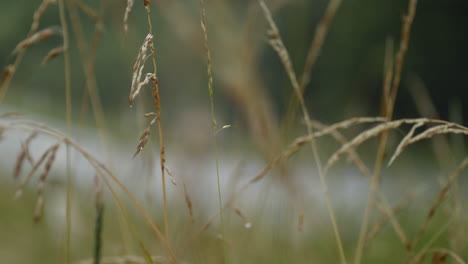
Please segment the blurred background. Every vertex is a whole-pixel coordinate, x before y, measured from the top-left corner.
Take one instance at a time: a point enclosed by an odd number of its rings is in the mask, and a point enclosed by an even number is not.
[[[223,190],[226,196],[235,189],[238,183],[256,174],[297,136],[305,135],[304,124],[288,77],[276,53],[268,44],[268,26],[256,0],[207,0],[207,27],[213,67],[215,112],[219,127],[231,125],[218,133]],[[144,89],[132,109],[128,104],[134,62],[148,31],[147,17],[141,1],[136,1],[128,20],[128,32],[124,32],[123,19],[127,1],[81,1],[102,15],[102,32],[98,38],[94,67],[95,85],[98,91],[98,108],[90,98],[76,31],[70,26],[70,41],[73,129],[70,136],[118,171],[124,182],[152,207],[161,208],[159,194],[150,189],[159,187],[159,150],[155,128],[148,147],[135,159],[131,159],[141,134],[150,121],[142,114],[154,111],[150,88]],[[168,164],[179,184],[169,191],[175,201],[172,216],[182,228],[176,230],[178,244],[189,230],[200,228],[217,209],[216,187],[204,41],[200,25],[199,1],[173,0],[150,1],[162,109],[161,114]],[[330,24],[329,30],[304,94],[312,118],[328,125],[355,116],[380,116],[385,50],[392,44],[394,53],[398,52],[403,14],[407,12],[408,1],[344,0]],[[395,106],[394,118],[432,117],[468,125],[467,50],[468,2],[463,0],[419,1],[403,69],[401,83]],[[2,176],[0,219],[0,258],[8,261],[4,263],[33,263],[31,259],[45,258],[43,263],[58,263],[62,231],[56,225],[53,233],[46,224],[32,225],[31,216],[34,206],[35,185],[20,200],[13,201],[12,194],[18,184],[9,178],[24,134],[7,133],[0,146]],[[61,45],[62,37],[56,36],[29,47],[0,106],[0,113],[17,112],[66,132],[63,55],[41,66],[44,56],[53,48]],[[262,219],[273,215],[257,213],[262,208],[276,207],[288,213],[277,224],[294,226],[300,211],[295,193],[302,193],[307,201],[314,200],[305,229],[316,234],[329,221],[326,215],[315,216],[314,208],[325,208],[320,184],[311,161],[311,151],[300,152],[294,163],[282,165],[274,174],[281,175],[241,199],[238,206]],[[296,74],[300,76],[318,23],[322,18],[329,0],[269,0],[268,4],[290,55]],[[434,160],[444,155],[449,174],[466,154],[467,143],[461,136],[443,139],[448,153],[435,153],[429,144],[412,148],[398,166],[385,171],[390,175],[398,175],[388,185],[389,190],[400,184],[421,183],[424,174],[432,176],[421,189],[434,190],[443,167]],[[345,168],[331,179],[340,216],[344,217],[344,239],[349,242],[349,251],[353,250],[369,186],[354,168]],[[16,45],[27,36],[36,9],[41,1],[19,0],[0,2],[0,66],[4,67],[14,62]],[[77,184],[83,187],[75,195],[90,200],[74,206],[79,217],[73,227],[78,242],[83,244],[92,239],[93,212],[91,195],[93,186],[92,169],[76,156]],[[333,246],[327,251],[308,235],[292,235],[285,230],[268,245],[257,242],[268,250],[280,248],[285,241],[296,240],[285,256],[304,255],[297,263],[313,258],[328,261],[336,260]],[[63,199],[65,180],[62,174],[65,169],[65,157],[58,159],[54,175],[49,183],[49,208],[62,208],[54,200]],[[79,9],[76,13],[80,22],[86,55],[92,50],[97,21]],[[106,230],[111,245],[105,249],[109,256],[132,252],[112,231]],[[39,29],[60,24],[58,6],[52,3],[42,16]],[[186,185],[198,212],[195,216],[198,226],[193,226],[184,203],[182,183]],[[391,242],[381,244],[376,253],[369,254],[369,261],[382,261],[391,250],[383,252],[380,248],[401,250],[393,237]],[[253,263],[287,263],[288,257],[278,259],[246,253],[245,258]],[[89,244],[76,246],[73,261],[91,257]],[[241,233],[241,242],[260,235],[269,238],[268,223],[254,233]],[[321,143],[322,154],[326,157],[340,145],[329,140]],[[212,254],[203,248],[186,255],[198,257],[201,264]],[[32,151],[39,155],[52,140],[44,138]],[[63,218],[63,211],[50,209],[49,217],[53,223]],[[371,158],[377,146],[376,142],[364,147],[363,155]],[[276,184],[283,193],[271,195],[265,189]],[[324,231],[321,241],[333,245],[332,234]],[[315,247],[310,257],[305,255],[305,241]],[[232,225],[246,220],[232,213]],[[423,196],[420,202],[430,204],[432,196]],[[17,251],[22,246],[32,258]],[[351,199],[357,207],[345,208]],[[208,234],[202,245],[212,243]],[[395,193],[392,200],[397,201],[400,195]],[[262,201],[256,207],[251,200]],[[149,59],[146,70],[152,69]],[[306,177],[313,173],[312,181]],[[215,228],[210,234],[216,237]],[[160,217],[157,209],[153,215]]]

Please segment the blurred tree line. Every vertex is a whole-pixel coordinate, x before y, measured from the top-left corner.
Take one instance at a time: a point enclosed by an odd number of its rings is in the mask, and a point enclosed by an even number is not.
[[[305,93],[309,108],[314,118],[330,122],[358,115],[376,115],[379,111],[386,40],[391,39],[394,45],[394,52],[398,52],[402,17],[407,9],[407,0],[344,0],[335,17]],[[418,4],[414,24],[411,31],[409,48],[405,60],[401,85],[396,103],[395,118],[420,116],[415,103],[415,97],[422,96],[412,88],[417,87],[416,91],[427,90],[443,120],[457,118],[466,125],[468,118],[468,90],[465,75],[468,71],[467,60],[468,35],[466,28],[468,24],[468,1],[454,0],[441,1],[421,0]],[[207,105],[205,57],[199,24],[198,1],[169,1],[159,0],[154,2],[152,11],[158,60],[159,77],[164,106],[170,113],[182,106]],[[141,2],[136,2],[130,17],[129,33],[123,34],[123,17],[126,1],[108,1],[104,14],[105,25],[96,60],[96,74],[102,100],[106,109],[112,111],[128,107],[128,95],[134,58],[148,30]],[[33,101],[63,107],[63,59],[59,58],[41,67],[40,62],[50,49],[60,45],[62,39],[55,37],[30,48],[15,76],[5,103],[26,107]],[[277,0],[266,3],[282,2],[274,12],[274,16],[292,59],[296,72],[300,74],[317,24],[322,16],[328,0],[303,0],[285,1]],[[20,0],[16,1],[0,1],[0,57],[3,67],[12,62],[14,57],[11,53],[17,43],[25,37],[32,21],[32,16],[40,1]],[[266,43],[266,24],[254,37],[263,42],[263,48],[258,50],[256,64],[252,66],[263,79],[275,113],[280,116],[287,112],[288,104],[293,93],[286,75],[275,53]],[[238,33],[242,35],[242,27],[250,5],[256,5],[255,1],[243,0],[239,1],[208,1],[208,18],[210,39],[213,51],[215,71],[224,67],[219,58],[232,51],[216,43],[216,34],[225,39],[235,38],[235,31],[227,31],[222,28],[226,21],[216,19],[226,11],[234,22],[239,24]],[[77,110],[83,96],[84,76],[72,33],[72,80],[74,105]],[[225,90],[217,90],[217,107],[229,116],[234,101]],[[49,8],[42,18],[40,28],[60,24],[56,5]],[[81,14],[84,33],[89,43],[94,30],[94,23]],[[82,1],[99,10],[99,1]],[[257,8],[257,21],[265,22]],[[215,75],[215,88],[223,85]]]

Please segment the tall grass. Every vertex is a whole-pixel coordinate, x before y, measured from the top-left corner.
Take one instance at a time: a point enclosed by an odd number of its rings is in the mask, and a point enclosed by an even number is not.
[[[107,114],[103,106],[95,68],[105,23],[105,10],[110,4],[103,0],[98,8],[81,0],[43,0],[34,13],[29,33],[12,51],[14,62],[6,66],[0,81],[0,104],[4,101],[15,74],[29,49],[56,36],[62,37],[62,45],[51,49],[42,61],[46,66],[52,59],[63,57],[66,133],[61,132],[47,124],[25,118],[13,113],[0,113],[0,135],[14,134],[23,136],[13,169],[13,179],[20,182],[15,192],[16,197],[28,194],[28,187],[37,182],[33,218],[36,223],[43,221],[49,182],[62,148],[66,150],[66,211],[62,262],[69,263],[282,263],[348,263],[352,257],[355,264],[366,263],[376,254],[394,257],[388,262],[421,263],[430,258],[432,263],[448,263],[449,256],[455,263],[464,263],[466,246],[459,244],[457,236],[446,231],[457,223],[456,231],[463,232],[463,198],[459,182],[468,163],[468,158],[451,162],[457,166],[445,166],[449,177],[440,179],[440,187],[430,194],[434,201],[407,219],[402,216],[422,191],[413,187],[395,203],[382,187],[382,175],[385,169],[408,159],[409,149],[418,143],[448,136],[468,136],[468,126],[432,117],[420,107],[421,116],[429,117],[393,119],[406,55],[410,43],[410,32],[416,14],[417,0],[410,0],[401,25],[401,36],[398,51],[394,55],[392,39],[387,39],[383,71],[381,115],[368,117],[347,117],[342,121],[327,125],[313,119],[304,95],[335,17],[339,16],[340,0],[330,0],[318,24],[305,58],[301,76],[296,73],[294,63],[276,22],[275,4],[259,0],[249,5],[250,19],[260,16],[267,27],[267,42],[275,52],[294,94],[282,124],[278,126],[271,118],[266,98],[262,96],[261,83],[253,72],[226,77],[221,65],[217,65],[212,39],[219,38],[219,31],[208,29],[211,15],[204,0],[199,1],[201,29],[189,31],[203,48],[200,53],[206,60],[210,128],[216,173],[217,211],[209,218],[208,210],[187,192],[195,187],[205,191],[208,186],[188,186],[182,176],[172,174],[167,165],[166,149],[172,142],[164,139],[173,132],[168,129],[163,132],[162,105],[170,101],[164,94],[169,77],[157,70],[168,66],[159,64],[158,56],[166,51],[160,43],[165,41],[164,31],[159,32],[155,17],[167,11],[162,3],[128,1],[122,16],[122,31],[126,37],[135,35],[132,19],[141,16],[146,20],[146,36],[138,40],[129,38],[124,40],[141,43],[128,79],[130,84],[129,104],[131,108],[145,100],[145,89],[150,85],[153,110],[143,114],[150,122],[140,135],[135,151],[129,150],[129,163],[138,164],[138,159],[152,149],[152,127],[157,126],[161,188],[153,191],[161,196],[162,212],[144,205],[139,199],[139,190],[130,189],[113,169],[112,140],[107,118],[115,113]],[[221,180],[221,162],[225,145],[219,144],[218,133],[231,125],[218,128],[214,79],[219,79],[220,87],[234,87],[227,91],[239,105],[245,106],[246,119],[258,117],[256,126],[251,127],[266,141],[265,165],[238,185],[232,184],[228,198],[223,200]],[[343,217],[345,209],[337,206],[331,175],[346,157],[361,173],[368,189],[367,198],[363,204],[359,231]],[[278,218],[262,224],[259,217],[253,217],[240,206],[245,194],[261,182],[269,189],[267,175],[273,175],[278,168],[288,178],[282,180],[279,188],[288,190],[289,199],[299,205],[294,209],[277,205]],[[75,257],[73,201],[79,189],[74,184],[76,177],[91,177],[95,183],[93,192],[95,215],[91,247],[85,259]],[[76,138],[81,132],[74,130],[77,119],[73,118],[72,92],[77,86],[72,78],[72,67],[82,68],[84,87],[81,114],[87,111],[89,98],[106,158],[90,153]],[[317,210],[308,190],[294,187],[293,170],[312,162],[314,169],[307,172],[307,180],[319,179],[328,217],[325,222],[329,229],[316,228],[318,235],[311,230]],[[128,249],[112,254],[106,248],[106,228],[119,230],[122,236],[117,243],[138,246],[139,254]],[[286,138],[290,143],[279,151],[276,130],[286,131],[302,125],[305,131],[292,138]],[[57,2],[60,26],[40,26],[43,14]],[[74,161],[75,156],[84,158],[93,171],[93,175],[78,175]],[[309,149],[311,162],[291,163],[305,147]],[[418,105],[431,105],[430,100],[419,91],[413,91]],[[89,41],[82,26],[90,22],[95,26],[93,35]],[[52,140],[38,155],[35,143],[44,138]],[[364,155],[358,150],[368,148],[367,141],[377,144],[370,155]],[[116,213],[121,226],[106,220],[111,213]],[[264,36],[264,24],[259,23],[252,32]],[[219,217],[219,234],[208,231]],[[72,60],[72,47],[79,53],[79,62]],[[433,145],[436,155],[450,151]],[[367,165],[369,156],[376,157],[372,168]],[[178,199],[170,200],[169,190],[174,190]],[[301,111],[302,123],[296,120],[296,109]],[[248,201],[261,208],[265,201]],[[281,221],[291,214],[298,221]],[[109,194],[115,207],[110,206],[105,194]],[[249,44],[238,49],[248,54]],[[175,187],[165,182],[168,176]],[[393,137],[394,131],[400,134],[400,139]],[[183,217],[178,211],[189,210]],[[286,166],[288,162],[295,165],[292,169]],[[255,59],[248,58],[248,62],[254,64]],[[215,8],[216,2],[207,6]],[[251,91],[243,86],[253,86]],[[252,51],[258,48],[252,43]],[[240,220],[245,224],[235,225]],[[248,71],[256,68],[247,66]]]

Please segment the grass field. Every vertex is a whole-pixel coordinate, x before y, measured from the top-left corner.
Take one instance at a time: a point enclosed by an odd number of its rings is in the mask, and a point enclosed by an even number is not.
[[[381,67],[378,91],[379,102],[368,103],[375,95],[364,97],[350,107],[338,93],[308,92],[320,86],[312,82],[317,65],[342,4],[341,0],[328,0],[316,22],[312,39],[299,59],[290,38],[282,38],[293,33],[281,17],[284,1],[253,1],[237,5],[226,1],[172,2],[127,0],[126,5],[78,0],[43,0],[32,14],[30,30],[13,48],[0,80],[0,148],[2,175],[0,190],[0,258],[2,263],[375,263],[464,263],[467,258],[466,167],[468,163],[464,142],[468,129],[463,122],[464,111],[455,102],[450,120],[442,120],[423,82],[416,77],[405,78],[405,61],[417,12],[418,0],[409,0],[402,12],[399,38],[388,37],[380,50]],[[399,91],[403,81],[408,84],[416,113],[406,117],[397,116]],[[317,106],[330,105],[333,112],[321,117]],[[34,63],[44,65],[40,70],[32,70]],[[363,109],[367,104],[380,106]]]

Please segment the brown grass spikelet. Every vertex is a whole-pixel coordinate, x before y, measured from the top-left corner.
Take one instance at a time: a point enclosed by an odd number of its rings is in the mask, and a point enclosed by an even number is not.
[[[66,49],[62,46],[54,48],[53,49],[49,51],[49,52],[44,58],[41,63],[41,65],[44,65],[51,60],[55,58],[59,55],[63,53],[65,50]]]
[[[51,26],[44,29],[35,33],[29,37],[20,42],[15,48],[13,52],[13,54],[15,54],[29,47],[34,44],[47,39],[55,35],[61,35],[62,31],[60,27],[55,26]]]
[[[195,221],[193,211],[193,205],[189,194],[186,188],[186,186],[187,185],[183,184],[183,188],[185,200],[187,208],[188,208],[189,214],[191,218],[191,222],[194,223]]]
[[[28,137],[25,141],[25,142],[20,145],[22,145],[22,149],[20,153],[17,158],[14,170],[13,177],[14,179],[18,179],[20,175],[22,166],[24,162],[24,161],[29,155],[29,145],[32,140],[38,135],[38,132],[37,131],[33,131]]]
[[[146,60],[150,55],[147,55],[148,48],[151,47],[154,38],[152,34],[148,33],[138,53],[133,69],[132,82],[131,86],[129,102],[130,106],[132,106],[135,98],[139,91],[144,85],[139,86],[144,67]],[[147,74],[144,81],[149,82],[151,76]]]
[[[56,154],[60,145],[60,143],[56,143],[58,144],[53,145],[51,149],[50,150],[50,154],[48,159],[44,167],[44,169],[39,178],[37,195],[38,195],[35,212],[34,215],[34,222],[37,223],[41,218],[44,206],[44,199],[43,195],[44,191],[44,187],[46,179],[52,167],[53,163],[55,160]]]
[[[124,21],[124,30],[126,34],[128,31],[128,18],[130,13],[132,9],[134,4],[134,0],[127,0],[127,5],[125,11],[124,18],[123,23]]]
[[[151,127],[155,124],[157,119],[158,119],[158,115],[155,114],[153,114],[157,116],[153,118],[148,127],[144,130],[139,139],[139,143],[137,147],[136,151],[133,156],[134,159],[138,153],[144,148],[147,143],[149,139],[149,136],[151,131]],[[146,116],[150,116],[151,112],[150,114],[144,115]]]
[[[164,166],[164,168],[167,173],[168,174],[172,184],[176,186],[177,184],[177,183],[170,169],[166,166]],[[164,161],[165,163],[165,159],[164,157]]]
[[[26,177],[21,183],[20,185],[15,192],[15,197],[19,197],[22,193],[23,188],[28,184],[34,174],[54,149],[61,143],[59,142],[51,146],[46,150],[43,153],[38,160],[37,160],[32,168]]]

